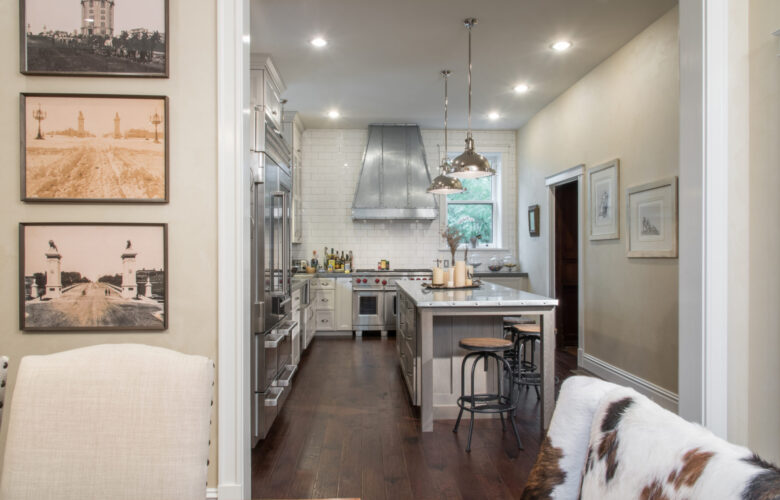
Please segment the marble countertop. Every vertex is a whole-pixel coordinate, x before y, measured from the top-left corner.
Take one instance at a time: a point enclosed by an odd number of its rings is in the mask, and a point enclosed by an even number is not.
[[[417,307],[475,307],[558,306],[558,300],[492,283],[483,282],[480,288],[455,290],[432,290],[423,288],[419,281],[401,280],[397,282],[397,287],[408,295]]]
[[[499,278],[509,278],[524,277],[528,277],[528,273],[519,271],[509,271],[503,270],[494,272],[489,270],[487,271],[475,271],[474,274],[475,277],[486,278],[492,278],[490,277]]]

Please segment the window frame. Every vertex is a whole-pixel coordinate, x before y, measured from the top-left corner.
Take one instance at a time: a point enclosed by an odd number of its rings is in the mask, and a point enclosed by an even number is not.
[[[448,225],[448,208],[450,204],[459,205],[475,205],[479,204],[492,206],[492,229],[493,239],[492,243],[479,243],[474,250],[487,249],[502,249],[502,215],[501,211],[502,201],[502,184],[504,156],[505,152],[500,150],[494,150],[488,149],[481,152],[490,162],[492,168],[496,171],[495,175],[491,176],[491,191],[492,195],[491,200],[450,200],[448,195],[442,195],[441,210],[442,215],[441,220],[442,230],[446,229]],[[463,152],[461,151],[450,151],[447,158],[451,161]],[[458,248],[464,248],[471,244],[468,242],[462,242]]]

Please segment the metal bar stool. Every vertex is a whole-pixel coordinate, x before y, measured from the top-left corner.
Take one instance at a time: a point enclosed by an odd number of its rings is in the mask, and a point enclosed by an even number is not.
[[[530,387],[534,387],[538,400],[540,397],[541,376],[537,369],[535,362],[536,342],[540,340],[541,336],[541,329],[539,324],[516,324],[511,327],[515,347],[514,354],[516,361],[513,367],[514,371],[515,381],[518,386]],[[530,361],[528,358],[528,345],[530,342]]]
[[[506,339],[492,338],[464,338],[459,341],[460,348],[470,351],[463,359],[461,370],[461,395],[456,402],[460,409],[453,431],[457,432],[464,410],[471,413],[469,433],[466,451],[470,453],[475,413],[499,413],[503,429],[505,429],[504,412],[508,415],[520,450],[523,446],[513,417],[517,403],[514,397],[515,378],[511,376],[512,368],[509,363],[500,353],[505,353],[513,349],[514,345],[512,341]],[[475,368],[482,359],[487,372],[489,358],[495,360],[497,373],[497,393],[475,394],[474,389]],[[471,370],[471,379],[470,394],[465,393],[465,371],[467,360],[474,358]],[[509,375],[509,389],[506,393],[502,390],[504,386],[503,382],[505,373]]]

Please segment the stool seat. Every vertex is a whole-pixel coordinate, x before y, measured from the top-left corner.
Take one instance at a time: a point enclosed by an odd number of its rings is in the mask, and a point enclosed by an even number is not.
[[[536,324],[512,324],[512,329],[521,334],[530,335],[537,334],[541,334],[541,329],[540,325]]]
[[[483,337],[478,337],[474,338],[464,338],[459,341],[459,346],[464,349],[471,350],[487,351],[494,352],[507,350],[513,348],[513,342],[510,340],[501,338]]]

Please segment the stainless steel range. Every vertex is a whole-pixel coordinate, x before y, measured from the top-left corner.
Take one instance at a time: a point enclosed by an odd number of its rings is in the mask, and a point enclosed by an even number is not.
[[[422,282],[430,282],[432,277],[432,271],[428,269],[402,269],[383,271],[364,269],[358,269],[353,274],[352,284],[353,292],[353,329],[357,337],[361,337],[364,331],[380,331],[382,336],[386,336],[389,330],[395,330],[397,310],[396,287],[396,281],[404,279],[414,280]]]

